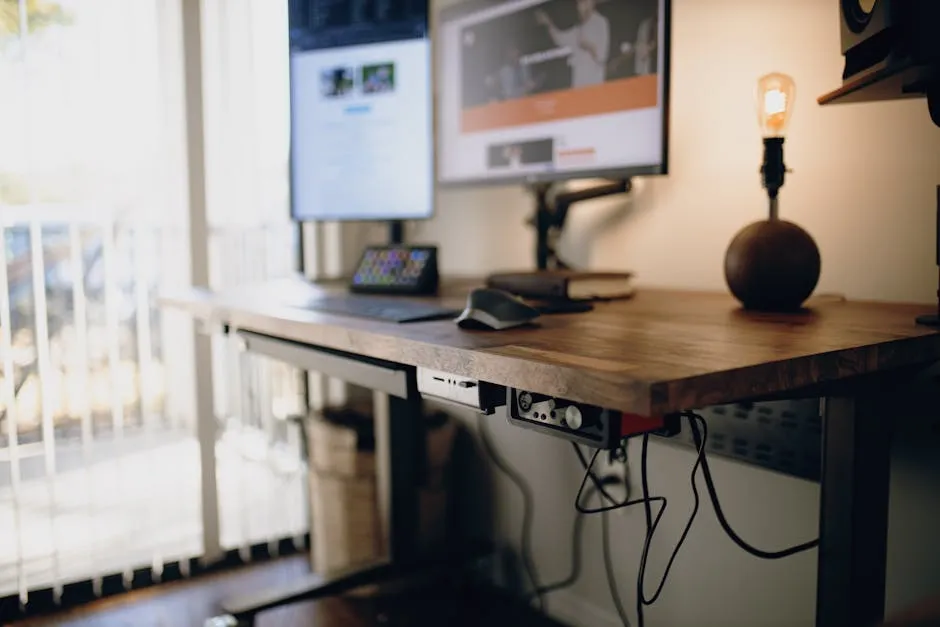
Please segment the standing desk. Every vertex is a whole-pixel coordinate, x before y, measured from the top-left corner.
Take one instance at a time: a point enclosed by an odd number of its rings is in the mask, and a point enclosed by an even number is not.
[[[371,578],[389,575],[402,565],[418,567],[416,484],[420,477],[422,431],[415,373],[419,367],[642,416],[659,416],[726,403],[806,397],[824,398],[816,624],[820,627],[856,627],[877,623],[884,614],[892,397],[899,385],[940,360],[940,332],[913,324],[924,306],[822,299],[810,303],[807,311],[794,314],[755,314],[742,312],[730,296],[718,293],[641,289],[632,300],[601,303],[591,313],[544,316],[537,327],[494,332],[461,330],[451,321],[399,324],[327,314],[301,308],[307,298],[342,287],[317,286],[297,278],[215,293],[195,289],[162,298],[163,305],[183,309],[199,321],[239,335],[247,349],[384,392],[390,400],[384,410],[388,430],[377,446],[391,457],[388,529],[391,562],[341,582],[301,581],[294,588],[232,603],[226,610],[250,621],[257,612],[291,601],[337,592]],[[446,284],[437,302],[461,308],[469,283]]]

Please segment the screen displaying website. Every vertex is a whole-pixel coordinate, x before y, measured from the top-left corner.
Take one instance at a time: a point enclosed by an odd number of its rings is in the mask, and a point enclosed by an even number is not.
[[[442,181],[455,182],[536,177],[548,174],[662,167],[664,155],[664,48],[663,0],[516,0],[443,20],[440,30],[438,79],[440,84],[438,174]]]
[[[433,154],[430,53],[425,3],[397,0],[347,1],[311,0],[291,5],[291,124],[292,212],[296,220],[383,220],[430,217],[433,209]]]

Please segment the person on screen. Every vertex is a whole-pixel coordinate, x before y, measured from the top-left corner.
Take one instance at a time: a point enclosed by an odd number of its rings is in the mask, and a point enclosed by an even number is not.
[[[350,82],[348,76],[346,69],[338,68],[333,71],[333,83],[331,96],[340,96],[345,94],[349,88],[348,86]]]
[[[484,79],[484,93],[486,102],[489,103],[499,102],[501,99],[501,90],[498,83],[496,74],[487,74]]]
[[[515,45],[510,45],[505,61],[499,70],[498,75],[501,99],[506,100],[520,98],[530,94],[535,86],[528,66],[522,62],[521,53]]]
[[[503,156],[507,163],[507,166],[511,169],[518,169],[521,165],[522,152],[520,147],[515,145],[510,145],[503,148]]]
[[[364,88],[364,93],[378,93],[392,90],[391,72],[387,65],[376,69],[367,79]]]
[[[540,9],[535,15],[537,23],[546,28],[555,44],[560,47],[570,48],[569,64],[572,69],[572,87],[576,88],[604,82],[606,77],[606,66],[609,55],[610,41],[610,28],[609,21],[597,11],[596,0],[576,0],[580,23],[569,29],[563,30],[558,28],[547,14]]]
[[[624,41],[619,46],[619,53],[613,56],[608,64],[607,73],[608,77],[642,76],[656,73],[658,68],[657,43],[657,22],[655,17],[650,17],[642,21],[638,28],[635,41]]]
[[[634,49],[634,57],[635,73],[638,75],[645,75],[655,73],[657,65],[656,45],[657,41],[656,23],[655,19],[651,17],[642,21],[638,29],[637,37]]]

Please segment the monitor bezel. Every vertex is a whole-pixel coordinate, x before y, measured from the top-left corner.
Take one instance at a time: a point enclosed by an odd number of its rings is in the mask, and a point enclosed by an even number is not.
[[[420,40],[428,43],[427,62],[431,116],[428,129],[429,133],[428,138],[431,150],[430,187],[430,201],[427,213],[401,215],[381,215],[369,216],[362,214],[319,214],[315,216],[298,216],[295,195],[296,184],[294,122],[296,113],[296,105],[294,71],[294,52],[289,33],[292,24],[288,23],[288,39],[287,43],[288,63],[289,119],[288,162],[288,175],[289,183],[288,196],[290,221],[301,223],[332,222],[354,223],[399,222],[423,221],[433,219],[437,212],[437,194],[438,186],[437,177],[435,105],[434,58],[434,39],[432,29],[432,8],[429,0],[425,23],[425,34]],[[347,48],[359,48],[361,44],[353,46],[343,46]]]
[[[433,85],[434,105],[435,167],[436,185],[438,189],[459,189],[513,185],[533,185],[583,179],[626,179],[636,176],[646,176],[665,175],[669,173],[669,139],[671,60],[671,0],[662,0],[663,40],[665,48],[663,53],[662,124],[662,163],[618,168],[597,168],[578,170],[536,172],[490,177],[474,177],[458,179],[442,179],[441,174],[441,144],[440,113],[439,73],[442,54],[439,33],[443,24],[473,13],[504,4],[506,0],[463,0],[435,11],[432,42],[432,64],[434,75]]]

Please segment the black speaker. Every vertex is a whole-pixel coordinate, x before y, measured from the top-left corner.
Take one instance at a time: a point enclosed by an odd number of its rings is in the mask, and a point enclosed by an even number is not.
[[[918,65],[934,65],[940,57],[940,0],[840,0],[842,52],[845,58],[844,80],[886,68]]]

